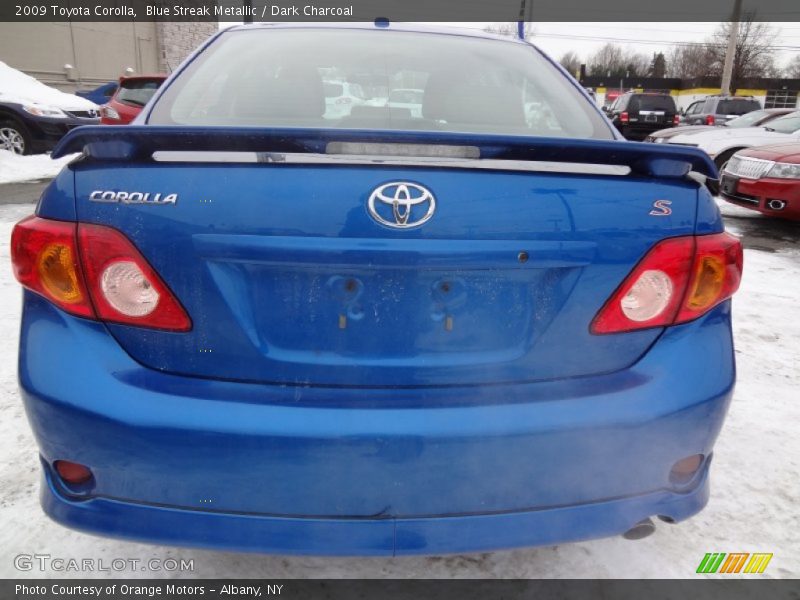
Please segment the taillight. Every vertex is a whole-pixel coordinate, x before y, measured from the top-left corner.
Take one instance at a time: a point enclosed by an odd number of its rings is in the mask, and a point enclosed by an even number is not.
[[[79,261],[76,236],[76,223],[47,220],[36,217],[29,217],[19,222],[14,228],[11,237],[11,255],[15,277],[25,287],[43,296],[66,311],[83,317],[94,318],[95,314],[87,291]]]
[[[68,312],[89,318],[144,327],[180,331],[191,330],[191,322],[186,313],[169,289],[140,253],[122,233],[112,228],[97,225],[69,223],[32,217],[17,224],[12,234],[12,259],[16,277],[23,286],[46,297]]]
[[[621,112],[620,115],[620,123],[625,124],[629,123],[629,114],[626,112]]]
[[[705,118],[705,124],[711,126],[715,125],[715,116],[713,115],[707,115]]]
[[[664,327],[696,319],[735,293],[740,284],[742,269],[742,248],[739,239],[726,233],[704,236],[690,236],[667,239],[656,244],[645,256],[612,295],[595,317],[590,330],[595,334],[617,333],[655,327]]]
[[[109,105],[103,105],[100,110],[101,116],[102,116],[108,119],[115,120],[122,120],[119,114],[114,108]]]
[[[679,114],[675,114],[673,118],[673,124],[675,125],[679,125],[681,121],[681,117]]]

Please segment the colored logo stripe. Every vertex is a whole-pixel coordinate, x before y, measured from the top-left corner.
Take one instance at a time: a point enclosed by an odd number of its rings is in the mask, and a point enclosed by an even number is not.
[[[763,573],[771,560],[773,553],[754,553],[751,558],[750,561],[744,571],[746,573]]]
[[[749,555],[748,553],[730,553],[719,571],[722,573],[739,573],[744,565]]]
[[[744,573],[763,573],[774,555],[771,553],[756,553],[752,554],[746,553],[706,553],[700,564],[697,568],[696,572],[706,574],[714,573],[733,574],[742,572],[744,566]]]
[[[704,557],[697,569],[696,573],[716,573],[719,567],[726,555],[725,553],[707,553]]]

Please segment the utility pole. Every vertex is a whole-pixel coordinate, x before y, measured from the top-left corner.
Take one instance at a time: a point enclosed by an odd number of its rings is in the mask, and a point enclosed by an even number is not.
[[[739,30],[739,22],[741,10],[741,0],[734,0],[734,7],[729,32],[728,44],[724,64],[722,77],[721,92],[724,95],[730,95],[731,81]]]

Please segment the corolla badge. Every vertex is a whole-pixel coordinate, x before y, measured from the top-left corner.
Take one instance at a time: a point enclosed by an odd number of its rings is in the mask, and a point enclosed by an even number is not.
[[[90,193],[89,200],[96,202],[132,204],[176,204],[178,200],[178,193],[156,193],[133,191],[110,191],[96,190]]]
[[[392,228],[405,229],[419,226],[430,220],[435,211],[436,201],[431,191],[420,185],[409,182],[390,182],[377,187],[370,196],[368,202],[368,211],[372,218],[379,223]]]

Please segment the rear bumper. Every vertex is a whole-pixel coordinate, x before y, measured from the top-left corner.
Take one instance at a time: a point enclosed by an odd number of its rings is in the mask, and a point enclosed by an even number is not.
[[[700,510],[707,500],[707,460],[691,480],[677,485],[669,479],[674,462],[694,454],[710,456],[733,390],[734,368],[728,302],[695,322],[667,330],[643,359],[629,369],[601,376],[520,385],[408,389],[303,388],[235,383],[169,375],[142,367],[121,350],[102,324],[71,317],[26,291],[20,351],[20,378],[23,396],[45,467],[43,507],[59,523],[98,534],[178,544],[280,553],[380,555],[480,551],[593,538],[621,533],[648,515],[665,515],[679,522]],[[91,486],[71,490],[51,474],[50,464],[59,458],[90,465],[96,478]]]
[[[76,501],[67,497],[55,482],[50,469],[45,464],[41,498],[43,509],[54,520],[67,526],[94,534],[161,543],[276,554],[389,556],[478,552],[558,543],[617,535],[626,531],[634,524],[652,515],[662,515],[679,522],[699,512],[707,503],[709,494],[707,462],[694,487],[681,494],[664,491],[602,502],[510,513],[427,518],[348,519],[293,518],[193,510],[138,504],[102,498]]]
[[[723,198],[734,204],[757,211],[769,216],[796,220],[800,220],[800,181],[788,179],[764,178],[759,180],[743,179],[737,179],[735,193],[722,192]],[[770,201],[778,201],[777,205],[782,207],[780,209],[770,208]]]

